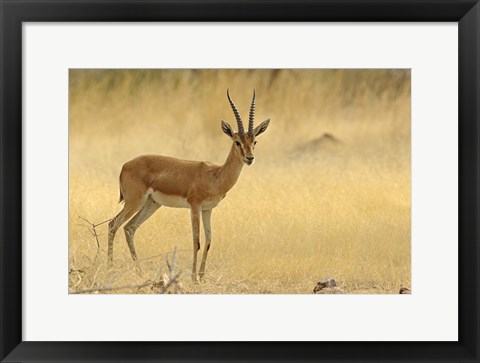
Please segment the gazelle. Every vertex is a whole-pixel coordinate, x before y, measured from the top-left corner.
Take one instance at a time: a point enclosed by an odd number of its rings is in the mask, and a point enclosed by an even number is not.
[[[124,164],[120,174],[120,202],[124,200],[124,208],[109,222],[108,245],[108,260],[111,264],[113,260],[113,244],[115,235],[119,227],[129,219],[124,229],[127,242],[133,261],[137,260],[134,241],[134,235],[138,227],[148,219],[161,206],[190,209],[193,238],[192,280],[197,281],[197,254],[200,248],[200,220],[202,218],[206,242],[199,272],[200,279],[204,276],[207,256],[211,241],[211,219],[212,209],[216,207],[238,180],[243,164],[252,165],[254,161],[255,138],[267,130],[270,120],[266,120],[254,128],[255,95],[254,91],[249,113],[248,132],[245,133],[241,117],[227,90],[227,97],[234,114],[238,128],[238,133],[226,122],[222,120],[221,125],[223,132],[233,141],[226,162],[220,166],[201,161],[187,161],[165,156],[153,155],[142,155]]]

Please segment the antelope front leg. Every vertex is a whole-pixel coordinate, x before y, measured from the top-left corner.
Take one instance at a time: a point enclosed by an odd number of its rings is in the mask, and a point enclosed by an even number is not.
[[[211,209],[209,210],[203,210],[202,213],[202,218],[205,236],[205,245],[201,264],[199,272],[199,276],[202,280],[205,272],[205,266],[208,252],[210,247],[211,239],[211,223],[210,225],[212,211]]]
[[[193,250],[192,273],[192,279],[195,283],[197,280],[197,273],[196,271],[198,250],[200,249],[200,232],[199,234],[200,226],[200,209],[196,207],[192,206],[191,211],[192,232],[193,234]]]

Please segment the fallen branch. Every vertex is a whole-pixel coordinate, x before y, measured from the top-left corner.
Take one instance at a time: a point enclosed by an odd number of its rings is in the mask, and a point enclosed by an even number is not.
[[[132,284],[116,286],[104,286],[93,288],[95,287],[69,292],[72,294],[79,294],[99,292],[103,292],[119,290],[128,289],[140,289],[148,286],[152,286],[152,290],[158,287],[160,294],[165,294],[172,285],[176,286],[175,287],[175,293],[179,292],[178,291],[179,285],[178,279],[181,274],[181,271],[175,274],[174,271],[176,260],[176,254],[177,251],[176,246],[174,249],[171,264],[168,259],[168,253],[166,259],[166,263],[169,271],[168,274],[167,281],[152,281],[150,280],[144,283],[140,284]]]
[[[69,293],[74,294],[79,294],[95,292],[97,292],[119,290],[130,288],[134,289],[137,288],[137,289],[145,287],[156,284],[158,282],[153,281],[149,281],[142,284],[134,285],[122,285],[114,287],[104,287],[92,288],[74,291]]]

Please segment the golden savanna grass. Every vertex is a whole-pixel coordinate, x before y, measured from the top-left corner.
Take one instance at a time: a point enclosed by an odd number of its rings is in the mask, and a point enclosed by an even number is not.
[[[165,255],[177,247],[176,271],[186,271],[180,278],[183,293],[311,293],[318,280],[331,276],[346,293],[398,293],[400,286],[410,286],[411,275],[410,208],[411,204],[410,125],[410,70],[71,70],[69,78],[69,188],[69,292],[104,286],[134,285],[157,280],[166,270]],[[226,96],[228,88],[245,121],[254,88],[257,94],[256,124],[271,117],[269,129],[258,140],[255,165],[244,167],[238,182],[214,211],[212,217],[213,238],[208,260],[205,282],[194,285],[189,276],[193,246],[189,210],[163,207],[137,231],[136,242],[140,269],[132,262],[122,229],[116,234],[113,267],[106,266],[107,223],[97,227],[101,251],[97,257],[97,244],[80,216],[96,224],[109,219],[120,211],[118,176],[123,163],[141,154],[153,153],[192,160],[206,160],[220,165],[226,158],[232,142],[221,132],[220,121],[224,119],[237,129]],[[154,293],[150,287],[113,290],[110,293]]]

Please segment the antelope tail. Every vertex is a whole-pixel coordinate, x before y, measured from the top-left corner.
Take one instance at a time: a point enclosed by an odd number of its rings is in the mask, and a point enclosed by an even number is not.
[[[124,197],[120,186],[119,191],[119,202],[120,204],[123,200],[124,202]]]

